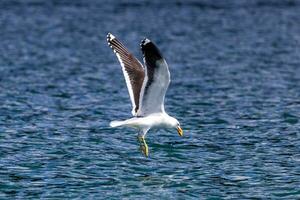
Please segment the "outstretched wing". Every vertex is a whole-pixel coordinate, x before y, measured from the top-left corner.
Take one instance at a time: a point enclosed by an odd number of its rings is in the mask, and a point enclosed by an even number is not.
[[[155,44],[148,39],[144,38],[146,39],[142,40],[141,47],[144,58],[144,62],[146,67],[146,75],[143,84],[140,100],[138,115],[142,116],[147,115],[154,113],[160,112],[164,112],[164,102],[165,94],[168,88],[170,81],[170,73],[166,62],[159,50],[155,45]]]
[[[107,37],[108,45],[112,48],[118,59],[122,67],[122,69],[125,79],[130,97],[132,104],[133,108],[132,113],[135,117],[139,108],[139,106],[140,92],[142,87],[145,74],[144,69],[142,65],[127,49],[115,36],[110,33],[108,33]]]

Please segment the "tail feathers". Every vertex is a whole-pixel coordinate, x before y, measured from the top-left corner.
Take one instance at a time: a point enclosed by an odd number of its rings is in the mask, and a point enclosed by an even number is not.
[[[111,121],[110,124],[111,127],[116,127],[124,125],[124,121]]]

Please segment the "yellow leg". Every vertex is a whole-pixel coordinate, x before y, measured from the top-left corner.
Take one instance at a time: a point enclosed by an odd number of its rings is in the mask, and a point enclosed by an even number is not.
[[[146,157],[148,157],[149,153],[148,145],[147,144],[145,140],[145,137],[143,136],[138,136],[138,139],[140,143],[140,149],[145,156]]]

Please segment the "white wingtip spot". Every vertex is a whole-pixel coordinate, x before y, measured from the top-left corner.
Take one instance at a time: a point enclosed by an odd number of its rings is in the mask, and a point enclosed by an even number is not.
[[[141,43],[141,44],[139,45],[144,46],[151,42],[148,38],[144,38]]]
[[[108,33],[107,38],[108,41],[110,41],[116,38],[115,37],[115,36],[110,33]]]
[[[148,44],[146,43],[152,42],[150,40],[146,38],[144,41],[144,44]]]

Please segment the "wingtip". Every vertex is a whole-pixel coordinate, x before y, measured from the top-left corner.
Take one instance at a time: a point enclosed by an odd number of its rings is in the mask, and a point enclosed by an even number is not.
[[[145,53],[148,52],[147,54],[149,54],[156,55],[158,59],[159,58],[163,58],[163,57],[156,45],[151,40],[147,38],[144,38],[141,42],[140,46],[144,56],[145,58]]]
[[[111,41],[116,37],[114,35],[109,32],[107,35],[107,39],[108,45],[109,47],[113,48],[111,44]]]
[[[144,46],[148,44],[149,43],[151,43],[151,39],[150,41],[149,39],[145,37],[141,42],[140,46]]]
[[[114,39],[116,37],[114,35],[109,32],[107,35],[107,41],[110,41]]]

